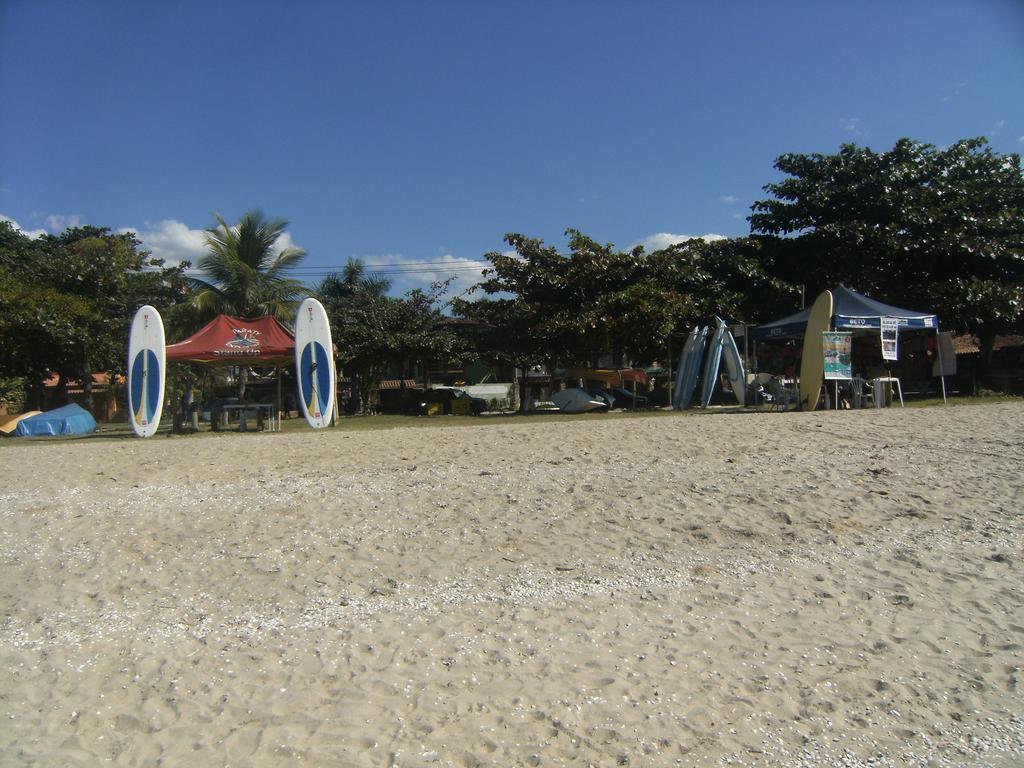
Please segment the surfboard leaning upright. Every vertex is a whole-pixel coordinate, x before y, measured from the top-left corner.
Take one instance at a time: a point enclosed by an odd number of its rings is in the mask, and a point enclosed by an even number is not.
[[[704,409],[708,407],[716,385],[723,347],[724,334],[726,329],[724,322],[721,318],[716,317],[716,328],[708,349],[708,356],[705,363],[702,386],[701,399],[701,404]]]
[[[726,329],[723,338],[723,351],[722,356],[733,392],[740,406],[745,406],[746,375],[744,363],[731,330]]]
[[[824,379],[824,358],[823,333],[829,330],[833,311],[833,297],[831,292],[827,290],[821,293],[812,305],[806,327],[804,338],[800,372],[799,409],[804,410],[812,410],[816,409]]]
[[[698,377],[700,373],[706,342],[709,332],[709,327],[705,326],[695,330],[695,342],[685,363],[683,384],[677,408],[681,410],[688,409],[695,393]]]
[[[684,387],[686,380],[687,369],[693,355],[693,350],[695,346],[700,329],[696,325],[693,330],[689,335],[679,359],[672,399],[672,406],[676,409],[682,409],[681,403]]]
[[[145,304],[136,312],[130,329],[128,351],[128,381],[129,417],[134,433],[143,438],[154,435],[159,427],[164,397],[166,355],[165,334],[161,317],[156,309]]]
[[[335,389],[335,375],[332,363],[333,348],[330,327],[326,311],[320,302],[313,298],[307,298],[300,305],[297,312],[295,327],[295,355],[299,400],[304,416],[311,427],[320,428],[328,426],[332,418]]]

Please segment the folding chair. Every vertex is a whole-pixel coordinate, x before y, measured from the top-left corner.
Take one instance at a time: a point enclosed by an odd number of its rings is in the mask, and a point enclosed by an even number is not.
[[[771,400],[771,404],[773,408],[780,408],[784,411],[788,410],[790,404],[797,405],[799,395],[790,388],[785,385],[779,378],[773,377],[768,383]]]

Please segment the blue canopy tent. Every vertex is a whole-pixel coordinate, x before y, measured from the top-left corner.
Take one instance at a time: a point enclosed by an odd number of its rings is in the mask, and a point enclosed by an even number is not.
[[[900,329],[926,329],[938,331],[938,315],[905,309],[886,304],[854,291],[843,286],[833,289],[833,309],[832,326],[836,330],[880,329],[882,317],[897,319]],[[755,339],[759,340],[803,337],[810,312],[810,307],[797,313],[759,326],[755,329]]]
[[[92,433],[96,428],[96,421],[90,413],[78,405],[73,403],[68,405],[24,419],[17,424],[16,435],[21,436],[44,436],[83,435]]]
[[[880,332],[883,318],[895,318],[900,330],[929,330],[939,334],[939,317],[934,314],[901,308],[876,300],[841,285],[831,291],[833,298],[833,313],[831,323],[833,329],[845,331],[870,330]],[[759,326],[754,331],[755,341],[803,338],[811,310],[807,308],[799,312]],[[943,399],[946,400],[945,379],[943,375],[942,380]]]

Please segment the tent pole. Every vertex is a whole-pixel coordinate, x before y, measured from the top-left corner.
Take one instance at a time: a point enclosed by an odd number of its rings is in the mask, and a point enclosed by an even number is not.
[[[334,381],[333,404],[332,416],[333,426],[337,427],[340,426],[340,413],[338,399],[338,388],[337,373],[333,352],[330,360],[332,371],[332,378]]]
[[[282,369],[280,363],[276,367],[277,391],[277,423],[275,429],[279,430],[283,404],[282,389]]]
[[[668,404],[671,409],[674,393],[673,383],[674,385],[672,358],[672,350],[671,333],[667,335],[667,358],[668,362],[667,366],[668,372],[668,379],[667,383],[668,395]]]
[[[941,385],[944,405],[948,404],[947,399],[944,365],[942,354],[942,348],[939,339],[939,331],[936,327],[936,342],[940,372]]]

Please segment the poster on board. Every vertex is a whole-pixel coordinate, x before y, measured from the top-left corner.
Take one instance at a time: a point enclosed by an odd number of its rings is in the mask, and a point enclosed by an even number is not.
[[[898,359],[897,352],[899,319],[891,317],[880,317],[882,358],[888,361],[894,361]]]
[[[829,380],[852,380],[852,359],[851,355],[852,341],[852,332],[823,332],[824,366],[824,379]]]

